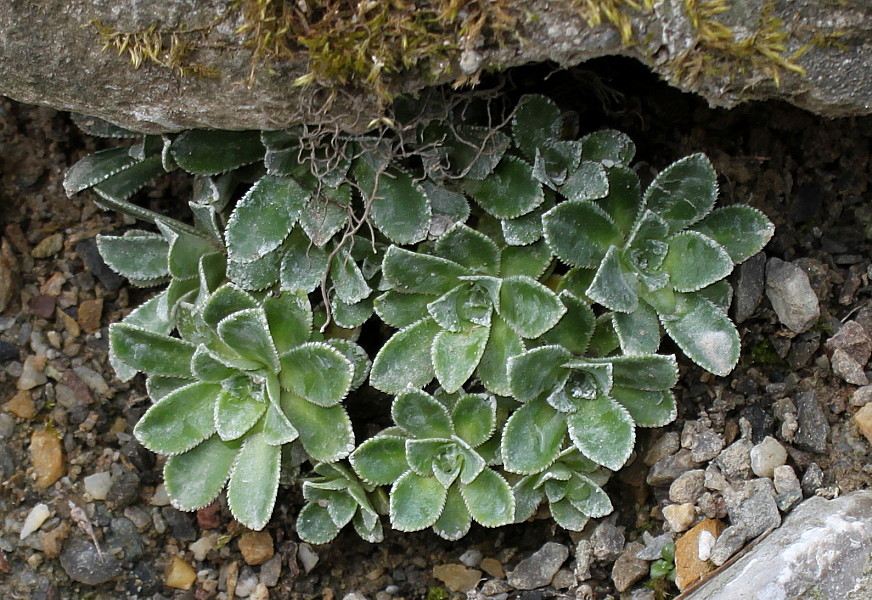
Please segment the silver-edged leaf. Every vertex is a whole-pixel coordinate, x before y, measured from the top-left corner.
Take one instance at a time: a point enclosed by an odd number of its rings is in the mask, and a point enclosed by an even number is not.
[[[281,447],[268,444],[262,434],[254,434],[247,437],[239,453],[228,484],[227,500],[233,516],[248,528],[256,531],[264,528],[272,513],[278,489],[281,461]]]
[[[96,240],[98,249],[103,259],[112,270],[132,280],[146,281],[151,280],[159,280],[169,276],[168,260],[169,244],[162,235],[140,230],[131,230],[120,236],[98,235]]]
[[[213,407],[221,388],[216,384],[196,382],[187,386],[179,388],[163,397],[146,412],[134,428],[134,436],[147,448],[155,452],[168,455],[180,454],[189,450],[214,434]]]
[[[132,368],[148,374],[185,378],[192,378],[191,363],[196,347],[186,341],[150,331],[140,327],[124,323],[117,323],[110,326],[109,334],[112,353],[122,362]]]
[[[501,451],[504,467],[508,471],[521,474],[537,473],[547,468],[556,460],[563,445],[567,430],[565,416],[554,409],[540,398],[527,403],[511,415],[506,423],[502,439]]]
[[[421,388],[428,384],[435,376],[431,355],[431,350],[434,338],[442,330],[432,318],[426,318],[398,331],[383,345],[373,361],[370,378],[370,384],[377,389],[390,394],[399,394],[409,387]]]
[[[304,449],[313,459],[323,462],[334,462],[346,457],[354,448],[354,435],[350,420],[343,406],[339,405],[324,407],[312,403],[291,392],[282,392],[281,406],[292,425],[299,433],[299,439]]]
[[[468,330],[456,332],[445,330],[438,333],[434,339],[431,354],[435,374],[445,392],[452,393],[460,389],[476,369],[486,346],[490,331],[490,327],[476,326]]]
[[[565,201],[543,215],[544,234],[549,246],[558,258],[571,266],[589,268],[596,268],[611,246],[620,244],[622,235],[612,218],[597,205],[589,201]]]
[[[718,192],[717,175],[709,159],[704,154],[694,154],[673,163],[658,174],[645,192],[643,199],[647,208],[662,217],[669,225],[671,233],[678,232],[699,221],[711,211],[716,201]]]
[[[740,340],[738,332],[729,317],[709,300],[697,294],[678,294],[674,312],[669,315],[660,314],[660,318],[665,330],[691,360],[705,369],[719,376],[726,376],[737,364],[740,352]]]
[[[500,299],[498,311],[503,320],[523,338],[534,338],[538,337],[553,327],[560,319],[566,311],[566,307],[561,303],[557,295],[545,286],[526,276],[511,276],[503,279],[500,291]]]
[[[774,233],[774,225],[762,212],[750,206],[738,205],[732,205],[715,210],[693,226],[694,230],[706,235],[724,248],[734,263],[739,264],[763,249]]]
[[[635,427],[632,417],[625,408],[607,396],[601,394],[597,398],[577,403],[576,412],[566,416],[569,433],[573,443],[586,457],[614,471],[623,466],[632,452],[635,440]]]
[[[354,374],[353,365],[342,353],[324,342],[308,342],[288,351],[281,356],[281,366],[280,381],[283,388],[319,406],[326,407],[338,404],[349,392]]]
[[[241,446],[240,442],[224,442],[217,435],[213,435],[187,452],[169,457],[165,464],[163,472],[166,490],[174,507],[183,511],[197,510],[210,504],[224,488]]]
[[[260,140],[260,132],[256,131],[190,130],[181,133],[172,142],[171,151],[175,160],[182,169],[196,175],[218,175],[262,159],[265,150]]]
[[[675,394],[670,390],[648,391],[615,385],[612,390],[612,395],[614,399],[627,409],[638,427],[661,427],[675,420],[677,413]]]
[[[390,492],[390,506],[389,513],[392,525],[396,530],[408,532],[421,530],[431,526],[437,521],[443,510],[446,501],[447,491],[435,477],[424,477],[408,471],[395,481]]]
[[[391,411],[394,422],[409,436],[420,439],[431,438],[451,438],[454,432],[450,414],[442,404],[427,393],[420,390],[410,390],[398,395],[392,405]]]
[[[532,211],[544,201],[544,194],[541,184],[533,178],[532,167],[522,160],[511,156],[505,156],[490,175],[482,181],[466,181],[464,186],[467,192],[486,212],[499,219],[513,219]]]
[[[112,148],[95,152],[81,159],[67,170],[63,184],[68,197],[91,187],[134,165],[137,161],[129,155],[127,148]]]
[[[496,243],[488,237],[462,224],[456,224],[448,230],[436,241],[434,254],[440,257],[458,264],[468,269],[471,273],[495,276],[500,273],[500,250]]]
[[[477,522],[486,527],[497,527],[514,522],[514,499],[511,488],[502,476],[490,468],[485,468],[476,478],[468,484],[460,486],[461,494],[471,517]]]
[[[668,274],[670,283],[675,290],[681,292],[694,292],[710,285],[726,277],[733,270],[733,262],[724,248],[712,239],[695,231],[681,231],[668,240],[669,249],[659,269]]]
[[[368,483],[378,485],[389,485],[396,481],[408,468],[405,451],[405,439],[399,436],[387,435],[381,435],[362,442],[349,457],[352,465],[359,476]]]
[[[388,249],[385,254],[382,265],[382,270],[384,281],[388,288],[403,293],[416,293],[436,295],[440,295],[457,285],[459,277],[473,274],[468,269],[457,263],[440,257],[417,253],[402,249],[392,245]]]
[[[611,313],[615,332],[618,337],[622,352],[629,355],[642,354],[652,354],[656,352],[660,345],[662,337],[657,313],[647,304],[643,302],[638,304],[635,310],[629,313]]]
[[[458,486],[452,486],[448,489],[444,507],[442,513],[437,521],[433,524],[433,530],[441,537],[450,541],[455,541],[460,539],[469,531],[471,524],[471,518]]]

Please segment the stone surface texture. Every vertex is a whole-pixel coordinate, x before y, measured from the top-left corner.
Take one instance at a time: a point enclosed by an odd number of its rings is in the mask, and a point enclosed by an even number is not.
[[[766,294],[781,323],[797,333],[805,332],[815,324],[820,316],[819,300],[812,287],[807,274],[803,269],[795,264],[773,257],[768,260],[766,272]]]
[[[193,128],[280,129],[297,122],[322,123],[360,130],[381,114],[377,94],[328,81],[294,87],[293,81],[308,73],[309,55],[295,49],[282,61],[253,62],[251,49],[237,30],[244,22],[240,9],[224,0],[142,0],[129,6],[115,0],[24,0],[0,5],[0,92],[20,101],[91,114],[134,129],[156,133]],[[746,100],[776,98],[828,116],[859,115],[872,112],[872,35],[872,15],[862,3],[829,4],[806,0],[776,3],[773,14],[766,11],[773,4],[762,0],[727,3],[730,8],[716,19],[728,27],[737,45],[748,39],[761,41],[745,58],[718,54],[700,32],[699,19],[687,13],[684,0],[663,0],[649,10],[621,8],[632,30],[627,42],[609,21],[591,27],[588,3],[544,0],[504,2],[518,22],[501,45],[488,33],[476,41],[446,36],[448,46],[457,48],[450,68],[434,82],[430,68],[402,73],[386,84],[391,93],[412,92],[436,83],[454,82],[465,76],[548,60],[566,68],[600,56],[621,55],[636,58],[677,87],[703,95],[711,104],[729,107]],[[118,36],[146,31],[153,25],[169,40],[174,32],[190,49],[184,61],[213,71],[214,76],[190,75],[146,60],[135,70],[126,52],[104,51],[96,23]],[[777,62],[765,55],[784,36],[782,57],[801,54],[794,63],[803,73],[777,66]],[[766,19],[780,19],[781,26],[767,29]]]
[[[686,600],[734,600],[736,590],[742,590],[746,600],[858,600],[872,597],[872,490],[854,492],[833,500],[816,497],[810,498],[797,507],[785,520],[782,526],[764,539],[747,553],[688,596]]]

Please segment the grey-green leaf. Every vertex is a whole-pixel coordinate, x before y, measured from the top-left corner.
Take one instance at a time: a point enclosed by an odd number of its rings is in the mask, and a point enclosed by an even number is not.
[[[260,132],[256,131],[190,130],[183,132],[176,137],[171,146],[172,155],[181,168],[190,173],[198,175],[218,175],[262,159],[265,150],[260,140]]]
[[[337,526],[331,517],[327,508],[317,503],[313,502],[305,505],[299,512],[296,523],[296,531],[301,540],[305,541],[312,544],[324,544],[334,539],[339,532],[341,528]]]
[[[544,95],[523,95],[514,113],[512,124],[512,133],[516,145],[531,161],[535,158],[537,150],[551,140],[555,140],[560,137],[561,119],[560,110],[554,102]]]
[[[659,348],[661,340],[661,333],[659,321],[656,312],[647,304],[643,302],[638,304],[635,310],[629,313],[613,313],[612,316],[614,328],[620,342],[622,353],[633,355],[638,354],[652,354]]]
[[[523,474],[537,473],[545,469],[555,461],[563,444],[567,430],[564,415],[558,412],[540,398],[527,403],[510,416],[504,428],[501,450],[504,468],[511,472]]]
[[[661,266],[662,270],[669,274],[670,282],[675,290],[681,292],[694,292],[726,277],[733,270],[733,262],[724,248],[712,239],[695,231],[683,231],[673,236],[669,241],[669,250]]]
[[[500,272],[500,251],[495,242],[485,235],[474,230],[462,224],[457,224],[444,233],[437,241],[435,245],[435,251],[436,255],[465,267],[472,273],[495,276]]]
[[[675,162],[659,173],[644,194],[644,200],[647,208],[660,216],[669,224],[671,233],[677,232],[699,221],[713,209],[718,193],[717,176],[711,163],[704,154],[695,154]]]
[[[552,328],[560,319],[566,311],[556,294],[543,285],[528,277],[522,276],[504,277],[500,291],[500,303],[498,309],[501,317],[523,338],[536,338]]]
[[[570,436],[575,446],[588,458],[614,471],[622,467],[631,454],[635,440],[635,426],[632,418],[625,408],[607,396],[601,395],[595,399],[579,402],[575,413],[566,416]]]
[[[561,346],[555,345],[550,345],[532,349],[509,359],[508,371],[512,396],[522,402],[526,402],[563,386],[569,375],[569,370],[563,366],[571,357],[571,353]]]
[[[196,346],[182,340],[146,330],[142,328],[122,323],[117,323],[110,326],[109,334],[112,353],[129,367],[148,374],[192,379],[191,362]]]
[[[466,485],[461,485],[461,493],[471,516],[475,521],[486,527],[496,527],[508,524],[514,521],[514,498],[511,489],[505,479],[492,469],[486,467],[476,479]]]
[[[72,195],[98,184],[138,162],[128,154],[127,148],[111,148],[95,152],[83,158],[73,165],[67,172],[64,179],[64,188],[68,196]]]
[[[238,311],[226,317],[219,322],[217,332],[222,341],[241,356],[258,362],[273,372],[279,372],[279,357],[274,343],[270,334],[266,316],[263,307]]]
[[[450,541],[455,541],[461,538],[468,532],[471,525],[471,518],[458,486],[454,485],[448,489],[446,500],[442,513],[439,518],[433,526],[434,531],[441,537]]]
[[[220,391],[220,385],[197,382],[178,389],[163,397],[146,412],[134,428],[134,433],[139,441],[146,447],[155,452],[170,455],[186,452],[216,432],[213,417],[213,408],[216,398]]]
[[[452,410],[452,418],[457,435],[474,449],[485,442],[493,435],[496,425],[496,400],[491,396],[483,394],[462,395],[457,401]]]
[[[637,426],[646,427],[661,427],[673,421],[677,415],[677,409],[675,395],[671,390],[647,391],[615,385],[612,390],[613,397],[630,413]]]
[[[598,161],[608,167],[627,166],[635,155],[635,145],[627,135],[615,130],[602,130],[586,135],[581,139],[583,160]]]
[[[324,343],[318,342],[309,342],[286,352],[281,357],[281,370],[280,379],[282,387],[319,406],[328,407],[340,403],[350,389],[354,372],[351,362],[337,350]]]
[[[344,408],[340,405],[325,407],[314,404],[290,392],[284,392],[282,396],[281,405],[290,422],[299,431],[299,438],[306,452],[317,461],[326,462],[334,462],[347,456],[354,447],[354,436],[350,420]]]
[[[567,178],[559,190],[567,199],[572,201],[593,200],[603,198],[609,194],[610,186],[606,172],[601,163],[583,159],[579,165]]]
[[[393,403],[391,411],[394,422],[409,435],[415,438],[450,438],[454,433],[450,415],[444,406],[427,393],[419,390],[410,390],[397,396]]]
[[[321,283],[327,268],[327,252],[315,245],[298,229],[294,229],[283,247],[280,270],[280,287],[284,290],[310,292],[316,289]]]
[[[234,517],[248,528],[255,530],[261,530],[268,522],[273,510],[278,488],[281,458],[281,447],[268,444],[262,434],[255,434],[248,437],[239,453],[229,481],[227,498],[229,506]]]
[[[436,335],[432,348],[432,360],[436,377],[444,389],[449,393],[456,391],[467,381],[477,367],[486,346],[490,331],[490,327],[475,326],[465,331],[455,332],[444,330]]]
[[[392,245],[387,250],[384,258],[382,267],[384,282],[391,289],[405,293],[416,293],[440,295],[457,285],[459,277],[472,274],[468,269],[455,262],[443,258],[417,253],[402,249]]]
[[[433,319],[426,318],[395,333],[382,347],[374,359],[371,371],[370,382],[373,387],[390,394],[399,394],[409,387],[421,388],[428,384],[435,376],[431,355],[431,350],[434,339],[441,329]]]
[[[543,215],[543,224],[545,237],[554,254],[564,262],[572,266],[588,268],[596,268],[610,247],[621,243],[621,232],[610,216],[597,205],[589,201],[565,201]]]
[[[532,167],[524,161],[507,155],[497,166],[491,175],[481,181],[466,181],[465,188],[471,197],[488,213],[500,219],[513,219],[532,211],[544,201],[544,194],[540,183],[533,178]]]
[[[396,481],[408,468],[405,456],[405,439],[397,436],[384,435],[369,439],[362,443],[351,455],[350,460],[355,470],[362,479],[369,483],[379,485],[389,485]]]
[[[169,457],[165,464],[163,473],[167,492],[176,508],[185,511],[197,510],[210,504],[220,493],[228,479],[241,445],[239,442],[224,442],[217,435],[213,435],[187,452]]]
[[[122,236],[97,236],[97,245],[101,256],[108,266],[118,273],[130,279],[140,281],[157,280],[169,276],[168,262],[169,245],[165,238],[161,235],[143,231],[128,231]]]
[[[511,395],[507,367],[510,358],[524,351],[524,343],[518,334],[499,316],[495,315],[492,320],[490,337],[476,372],[483,385],[494,394],[506,396]]]
[[[228,441],[240,438],[248,432],[258,421],[266,410],[267,405],[265,401],[256,399],[249,395],[238,396],[224,391],[218,394],[214,407],[214,416],[216,431],[223,441]]]
[[[392,525],[396,530],[409,532],[424,529],[434,524],[442,513],[446,501],[447,491],[435,477],[423,477],[412,472],[408,471],[395,482],[390,493],[390,516]]]
[[[739,205],[733,205],[717,209],[693,226],[694,230],[704,234],[722,246],[735,264],[741,263],[761,250],[768,242],[774,233],[774,225],[762,212],[749,206]]]
[[[740,350],[740,340],[737,330],[727,315],[707,299],[695,294],[684,294],[679,296],[675,312],[671,315],[660,315],[662,323],[667,332],[689,358],[705,369],[719,376],[725,376],[734,368],[738,361]]]

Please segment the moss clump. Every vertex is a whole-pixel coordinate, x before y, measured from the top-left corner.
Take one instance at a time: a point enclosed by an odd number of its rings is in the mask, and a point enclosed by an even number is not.
[[[608,22],[615,26],[620,32],[623,44],[628,46],[636,44],[635,35],[630,16],[627,11],[651,11],[656,0],[573,0],[573,8],[579,11],[591,27]]]

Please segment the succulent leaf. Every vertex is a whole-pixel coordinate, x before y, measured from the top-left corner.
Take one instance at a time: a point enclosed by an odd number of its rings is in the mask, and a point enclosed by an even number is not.
[[[394,328],[404,328],[428,316],[427,306],[432,300],[432,296],[421,294],[405,294],[392,291],[388,291],[376,298],[374,302],[375,312],[384,323]]]
[[[572,171],[558,190],[570,201],[594,200],[606,197],[610,192],[610,182],[606,171],[600,163],[589,160],[582,160],[577,169]]]
[[[553,256],[549,247],[543,239],[529,245],[519,246],[507,246],[501,250],[501,277],[508,277],[520,275],[538,279],[546,272],[553,261]]]
[[[150,156],[135,163],[98,183],[92,187],[93,191],[105,200],[126,201],[143,188],[151,181],[165,173],[160,156]]]
[[[241,446],[240,442],[224,442],[216,434],[186,452],[168,457],[163,472],[167,492],[176,508],[185,511],[197,510],[210,504],[224,488]]]
[[[296,531],[301,540],[314,544],[324,544],[334,539],[341,529],[331,517],[328,508],[317,503],[312,502],[305,505],[299,512],[296,523]]]
[[[677,409],[675,396],[673,392],[669,390],[649,391],[615,385],[612,390],[613,397],[618,402],[630,413],[637,426],[646,427],[661,427],[673,421],[677,415]]]
[[[192,379],[191,361],[196,347],[182,340],[146,330],[142,328],[124,323],[117,323],[110,326],[109,334],[112,353],[122,362],[132,368],[148,374]]]
[[[500,270],[500,251],[497,245],[489,237],[459,223],[446,231],[437,241],[435,245],[435,255],[458,264],[477,274],[496,276]]]
[[[635,440],[635,427],[632,418],[625,408],[606,395],[601,394],[594,399],[577,403],[577,411],[567,417],[569,433],[574,445],[588,458],[614,471],[618,470],[624,464],[631,454]]]
[[[138,162],[129,155],[126,148],[112,148],[95,152],[81,159],[68,170],[64,179],[64,188],[68,197],[98,184],[134,165]]]
[[[564,385],[569,377],[569,370],[563,366],[571,357],[570,351],[556,344],[532,349],[510,358],[508,370],[510,386],[513,397],[522,402],[529,401]]]
[[[314,290],[322,283],[322,279],[328,268],[328,256],[325,250],[314,245],[298,228],[291,232],[282,249],[280,272],[280,287],[284,290],[310,292]]]
[[[452,419],[457,436],[467,443],[470,447],[475,448],[486,442],[494,433],[496,426],[496,400],[491,396],[483,394],[472,394],[462,396],[457,401],[452,410]]]
[[[244,309],[227,316],[218,323],[217,330],[220,339],[230,348],[246,359],[257,362],[274,373],[279,371],[279,357],[271,335],[264,310],[260,308]]]
[[[369,483],[379,485],[389,485],[396,481],[408,468],[405,451],[405,439],[399,436],[385,435],[379,435],[364,442],[351,454],[350,459],[355,470],[362,479]]]
[[[596,268],[605,256],[609,248],[621,242],[621,232],[610,216],[597,205],[589,201],[565,201],[543,215],[544,234],[549,246],[557,257],[564,262],[572,266],[588,268]]]
[[[239,453],[229,481],[227,497],[229,506],[234,517],[248,528],[256,531],[262,529],[267,523],[272,513],[278,489],[281,457],[281,448],[267,443],[262,434],[255,434],[247,437]]]
[[[354,447],[354,436],[350,420],[344,408],[340,405],[325,407],[317,405],[302,398],[291,392],[284,392],[281,397],[281,406],[290,422],[299,433],[299,438],[304,449],[313,459],[324,462],[334,462],[347,456]]]
[[[691,360],[705,369],[719,376],[726,376],[737,365],[740,349],[740,340],[737,330],[727,315],[710,301],[696,294],[684,294],[680,296],[674,313],[670,315],[660,315],[661,322],[669,335]]]
[[[531,166],[522,160],[506,155],[488,177],[481,181],[466,181],[465,188],[470,196],[488,213],[499,219],[513,219],[532,211],[544,201],[544,194],[540,183],[533,179]]]
[[[217,396],[214,406],[214,414],[215,428],[222,441],[229,441],[237,439],[246,434],[260,419],[262,415],[266,412],[267,404],[262,398],[258,399],[248,394],[236,395],[223,390]]]
[[[377,389],[390,394],[399,394],[409,387],[421,388],[428,384],[435,376],[431,355],[433,341],[441,329],[433,319],[425,318],[395,333],[381,348],[373,361],[370,379],[370,384]]]
[[[525,347],[521,337],[499,316],[495,315],[492,320],[490,336],[476,372],[483,385],[494,394],[506,396],[511,395],[507,367],[510,358],[524,351]]]
[[[512,414],[506,423],[502,440],[501,453],[505,469],[511,472],[523,474],[537,473],[545,469],[556,460],[565,439],[567,430],[565,417],[550,406],[541,398],[529,402]]]
[[[372,170],[365,161],[356,160],[354,170],[361,192],[366,198],[371,199],[370,215],[375,226],[386,236],[396,244],[413,244],[425,239],[429,231],[430,219],[432,213],[429,200],[423,188],[406,172],[396,169],[381,173]]]
[[[393,290],[404,293],[416,293],[438,295],[442,294],[455,286],[459,277],[472,274],[468,269],[450,260],[434,256],[412,252],[390,245],[383,259],[382,268],[385,283]]]
[[[669,249],[660,268],[669,274],[670,282],[675,290],[681,292],[694,292],[726,277],[733,270],[733,262],[724,248],[712,239],[696,231],[684,231],[673,236],[669,241]]]
[[[458,486],[452,486],[448,490],[444,507],[442,513],[433,526],[434,531],[441,537],[450,541],[455,541],[463,537],[469,531],[471,524],[471,517],[465,503],[462,495]]]
[[[392,405],[391,411],[394,422],[409,436],[420,439],[435,438],[451,438],[454,432],[450,414],[444,406],[427,393],[419,390],[409,390],[398,395]]]
[[[693,230],[701,233],[712,239],[724,248],[735,265],[743,262],[761,250],[768,242],[774,233],[774,225],[762,212],[749,206],[737,205],[732,205],[715,210],[693,226]]]
[[[659,173],[644,194],[644,200],[647,208],[657,214],[667,222],[672,233],[678,232],[699,221],[711,211],[715,203],[718,192],[717,176],[711,163],[703,154],[694,154],[675,162]]]
[[[560,293],[558,297],[567,310],[555,326],[541,336],[541,341],[550,344],[556,344],[562,346],[575,355],[583,355],[586,351],[595,327],[595,316],[593,310],[588,303],[568,292],[564,291]],[[655,316],[655,324],[659,325]]]
[[[181,133],[172,141],[171,150],[174,159],[183,170],[196,175],[218,175],[262,159],[265,150],[260,140],[260,132],[254,131],[187,130]]]
[[[169,276],[168,259],[169,245],[166,239],[161,235],[139,230],[127,231],[123,236],[109,236],[101,235],[97,236],[97,245],[103,259],[112,270],[132,280],[143,281],[159,281]]]
[[[654,354],[660,346],[661,338],[660,324],[656,313],[650,306],[643,302],[638,304],[635,310],[629,313],[613,313],[612,317],[615,333],[617,334],[622,352],[629,355]]]
[[[602,261],[586,293],[590,299],[612,310],[625,313],[630,313],[636,310],[639,301],[636,286],[635,276],[624,265],[620,257],[620,252],[617,247],[611,245]]]
[[[460,389],[476,369],[486,346],[490,331],[490,327],[475,326],[465,331],[454,332],[447,330],[440,331],[434,339],[431,354],[435,374],[441,385],[447,392],[451,393]]]
[[[642,210],[642,200],[640,184],[638,177],[632,169],[624,167],[615,167],[607,170],[608,186],[608,194],[601,199],[598,203],[613,220],[622,234],[625,238],[629,236]]]
[[[543,95],[526,95],[521,98],[514,112],[512,123],[512,132],[515,144],[530,160],[534,159],[538,149],[548,142],[560,138],[561,116],[559,108],[553,101]]]
[[[514,522],[514,498],[510,487],[503,477],[490,468],[484,468],[476,479],[465,485],[460,486],[461,494],[471,517],[477,522],[486,527],[496,527]]]
[[[281,370],[280,379],[282,387],[318,406],[327,407],[338,404],[349,392],[354,374],[353,365],[341,352],[322,342],[309,342],[288,351],[281,356]]]
[[[215,424],[213,418],[213,407],[221,386],[209,383],[196,382],[169,393],[149,408],[134,428],[134,434],[145,447],[155,452],[168,455],[180,454],[189,450],[215,433]]]
[[[626,134],[613,130],[602,130],[586,135],[580,140],[582,145],[582,155],[584,160],[601,162],[607,167],[628,166],[635,154],[635,144]]]
[[[421,530],[433,525],[442,513],[447,498],[447,489],[434,477],[424,477],[409,471],[404,474],[393,484],[390,495],[390,517],[392,525],[396,530],[409,532]]]
[[[270,335],[277,351],[280,355],[308,341],[311,334],[312,322],[312,314],[308,299],[302,294],[290,292],[285,292],[278,296],[270,296],[263,301],[263,308],[267,321]]]

